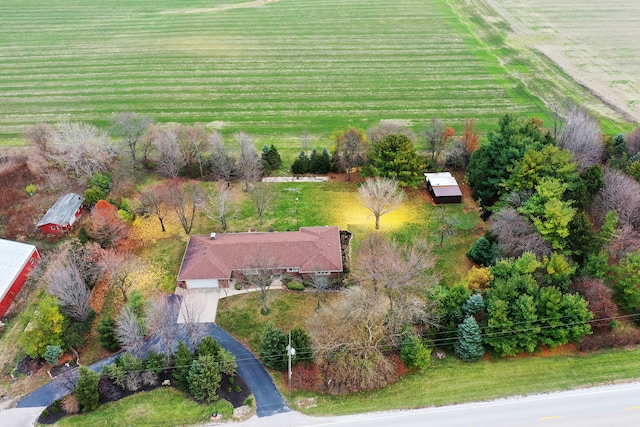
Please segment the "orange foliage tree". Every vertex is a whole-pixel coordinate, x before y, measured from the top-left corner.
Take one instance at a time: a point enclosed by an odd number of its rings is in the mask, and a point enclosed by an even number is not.
[[[99,200],[92,210],[91,221],[90,225],[87,231],[90,238],[96,241],[103,248],[112,248],[124,243],[128,235],[128,227],[118,216],[118,212],[115,206],[104,200]]]

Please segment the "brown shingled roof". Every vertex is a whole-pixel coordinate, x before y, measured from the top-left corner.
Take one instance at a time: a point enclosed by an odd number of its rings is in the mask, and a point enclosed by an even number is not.
[[[188,244],[178,276],[178,281],[197,279],[229,279],[232,271],[247,268],[248,259],[254,254],[269,254],[278,269],[299,268],[300,273],[308,273],[316,271],[342,272],[342,261],[339,231],[338,227],[302,227],[299,231],[287,232],[257,232],[218,234],[214,240],[208,235],[192,235]]]

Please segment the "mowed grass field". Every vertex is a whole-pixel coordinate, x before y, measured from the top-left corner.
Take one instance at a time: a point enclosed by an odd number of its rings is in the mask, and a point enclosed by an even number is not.
[[[416,127],[432,118],[440,118],[460,130],[466,118],[475,118],[481,131],[494,127],[499,117],[506,112],[545,117],[544,105],[505,71],[500,62],[458,19],[454,11],[441,0],[280,0],[244,2],[237,0],[4,0],[0,4],[0,142],[20,144],[20,134],[26,125],[42,121],[81,120],[104,126],[111,112],[134,111],[147,114],[162,122],[201,123],[229,134],[241,129],[266,140],[294,140],[306,129],[317,138],[328,138],[332,131],[352,124],[366,128],[383,119],[408,120]]]

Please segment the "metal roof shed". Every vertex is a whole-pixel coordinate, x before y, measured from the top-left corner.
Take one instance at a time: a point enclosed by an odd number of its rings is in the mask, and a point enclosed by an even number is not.
[[[436,204],[455,203],[460,203],[462,200],[462,193],[455,178],[448,172],[441,172],[439,173],[424,173],[427,187],[433,198]]]

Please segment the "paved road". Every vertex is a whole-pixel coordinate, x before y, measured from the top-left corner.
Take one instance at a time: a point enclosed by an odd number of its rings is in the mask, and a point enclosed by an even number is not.
[[[522,398],[509,398],[496,401],[414,410],[384,412],[338,417],[307,417],[294,411],[265,418],[253,418],[245,422],[237,424],[238,427],[308,427],[331,426],[360,427],[387,427],[391,426],[414,427],[584,427],[602,427],[606,426],[627,427],[640,427],[640,383],[624,384],[531,396]]]

